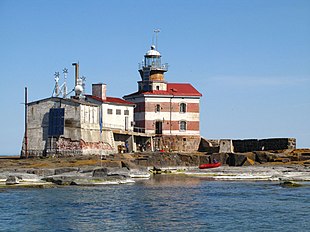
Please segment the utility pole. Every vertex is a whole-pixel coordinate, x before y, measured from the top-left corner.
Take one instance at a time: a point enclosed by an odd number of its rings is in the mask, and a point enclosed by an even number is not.
[[[24,102],[25,106],[25,131],[24,135],[25,149],[25,158],[28,158],[28,138],[27,134],[28,128],[28,113],[27,115],[28,111],[28,90],[26,86],[25,89],[25,104]]]

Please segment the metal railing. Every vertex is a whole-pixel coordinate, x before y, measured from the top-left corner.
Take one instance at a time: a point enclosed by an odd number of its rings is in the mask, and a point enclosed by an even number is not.
[[[169,67],[168,63],[165,63],[161,65],[155,64],[150,65],[146,66],[144,62],[142,63],[140,63],[138,64],[139,70],[143,70],[143,68],[150,68],[150,70],[159,70],[168,71],[168,67]]]
[[[145,128],[143,127],[134,127],[130,126],[127,128],[126,129],[124,125],[114,124],[106,124],[106,123],[102,125],[102,128],[105,129],[119,130],[130,131],[141,133],[145,133]]]

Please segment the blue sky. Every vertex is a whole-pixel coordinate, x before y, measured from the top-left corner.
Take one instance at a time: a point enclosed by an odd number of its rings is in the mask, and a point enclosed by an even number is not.
[[[25,85],[29,90],[29,100],[31,101],[51,96],[54,84],[54,73],[68,67],[69,88],[73,88],[74,69],[70,63],[80,61],[80,74],[87,77],[86,91],[90,92],[91,83],[104,82],[108,84],[108,96],[120,97],[136,91],[139,78],[137,69],[152,41],[153,29],[160,28],[158,48],[162,55],[162,60],[170,65],[165,77],[168,82],[191,82],[203,95],[201,102],[201,136],[208,138],[249,138],[296,137],[298,147],[310,147],[310,0],[211,0],[193,1],[175,0],[142,1],[56,0],[51,1],[37,0],[0,0],[0,65],[1,75],[0,154],[19,154],[24,130],[24,109],[22,105]]]

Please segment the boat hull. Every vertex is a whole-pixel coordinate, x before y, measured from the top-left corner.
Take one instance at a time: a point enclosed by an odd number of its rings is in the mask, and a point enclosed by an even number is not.
[[[219,161],[218,163],[204,164],[199,165],[199,169],[203,169],[214,168],[221,166],[221,164]]]

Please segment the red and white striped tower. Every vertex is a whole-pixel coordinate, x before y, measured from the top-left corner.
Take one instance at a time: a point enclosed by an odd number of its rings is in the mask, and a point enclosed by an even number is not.
[[[183,151],[193,151],[198,149],[200,139],[199,120],[200,122],[199,107],[199,103],[201,95],[190,83],[167,83],[164,77],[164,73],[168,71],[168,64],[161,64],[161,55],[153,45],[149,51],[144,55],[144,62],[140,64],[139,71],[142,80],[138,82],[138,92],[124,96],[123,98],[136,104],[134,115],[135,127],[141,128],[147,133],[152,133],[161,138],[161,145],[160,149]]]

